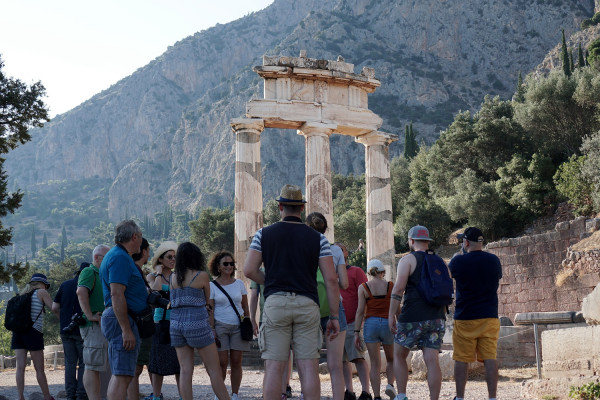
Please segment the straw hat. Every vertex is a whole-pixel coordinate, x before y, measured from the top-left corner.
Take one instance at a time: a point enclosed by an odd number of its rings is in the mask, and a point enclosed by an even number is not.
[[[153,268],[155,266],[158,264],[158,259],[165,253],[169,251],[173,251],[176,253],[177,248],[177,244],[175,242],[171,241],[166,241],[161,243],[154,253],[151,264]]]
[[[301,188],[295,185],[285,184],[281,190],[280,197],[276,201],[285,205],[302,205],[307,202],[303,199]]]

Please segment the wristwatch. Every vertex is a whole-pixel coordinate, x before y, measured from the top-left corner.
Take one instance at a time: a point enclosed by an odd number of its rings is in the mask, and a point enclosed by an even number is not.
[[[339,320],[339,316],[335,316],[331,315],[329,317],[330,320]]]

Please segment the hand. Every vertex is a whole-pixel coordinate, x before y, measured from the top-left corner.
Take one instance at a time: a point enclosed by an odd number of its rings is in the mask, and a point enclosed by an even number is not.
[[[135,349],[136,342],[135,335],[134,335],[132,330],[128,329],[130,330],[124,331],[122,332],[123,346],[124,350],[129,351]]]
[[[354,335],[354,343],[355,347],[357,350],[361,350],[361,338],[359,333],[357,331]]]
[[[259,329],[258,325],[254,319],[252,319],[253,333],[256,336],[258,336],[258,329]]]
[[[88,321],[92,322],[96,322],[100,323],[101,321],[102,313],[100,312],[96,312],[98,313],[92,314],[92,315],[89,319],[88,317]]]
[[[395,335],[397,332],[397,327],[396,320],[395,316],[391,318],[388,318],[388,325],[391,332]]]
[[[329,319],[327,323],[326,330],[326,335],[329,339],[330,341],[335,339],[338,335],[340,330],[339,326],[339,322],[340,321],[336,320]]]

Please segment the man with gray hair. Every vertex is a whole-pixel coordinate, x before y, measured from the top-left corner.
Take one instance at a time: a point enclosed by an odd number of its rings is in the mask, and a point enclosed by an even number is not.
[[[83,359],[85,366],[83,382],[89,400],[99,400],[106,397],[106,391],[107,385],[101,385],[101,381],[111,379],[108,370],[108,345],[100,327],[101,316],[105,308],[104,303],[102,287],[99,276],[99,267],[104,257],[110,249],[107,245],[99,245],[94,248],[92,255],[93,263],[81,270],[77,284],[77,295],[83,315],[87,322],[79,328],[83,342]]]
[[[134,262],[131,255],[139,252],[142,241],[142,233],[140,227],[132,220],[125,220],[116,225],[115,246],[105,255],[100,268],[100,276],[103,289],[105,310],[102,315],[101,324],[102,331],[109,344],[108,356],[112,374],[108,390],[108,400],[124,400],[127,395],[127,388],[135,373],[137,359],[140,346],[140,336],[135,322],[129,314],[138,314],[147,308],[146,300],[148,292],[145,281]]]

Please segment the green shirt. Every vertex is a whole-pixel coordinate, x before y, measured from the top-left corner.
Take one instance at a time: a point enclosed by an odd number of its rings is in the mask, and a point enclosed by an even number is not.
[[[99,276],[99,269],[91,263],[89,267],[82,270],[79,276],[78,283],[78,287],[86,287],[90,292],[89,301],[92,314],[99,312],[103,312],[105,308],[102,287]],[[84,326],[91,326],[90,321]]]

